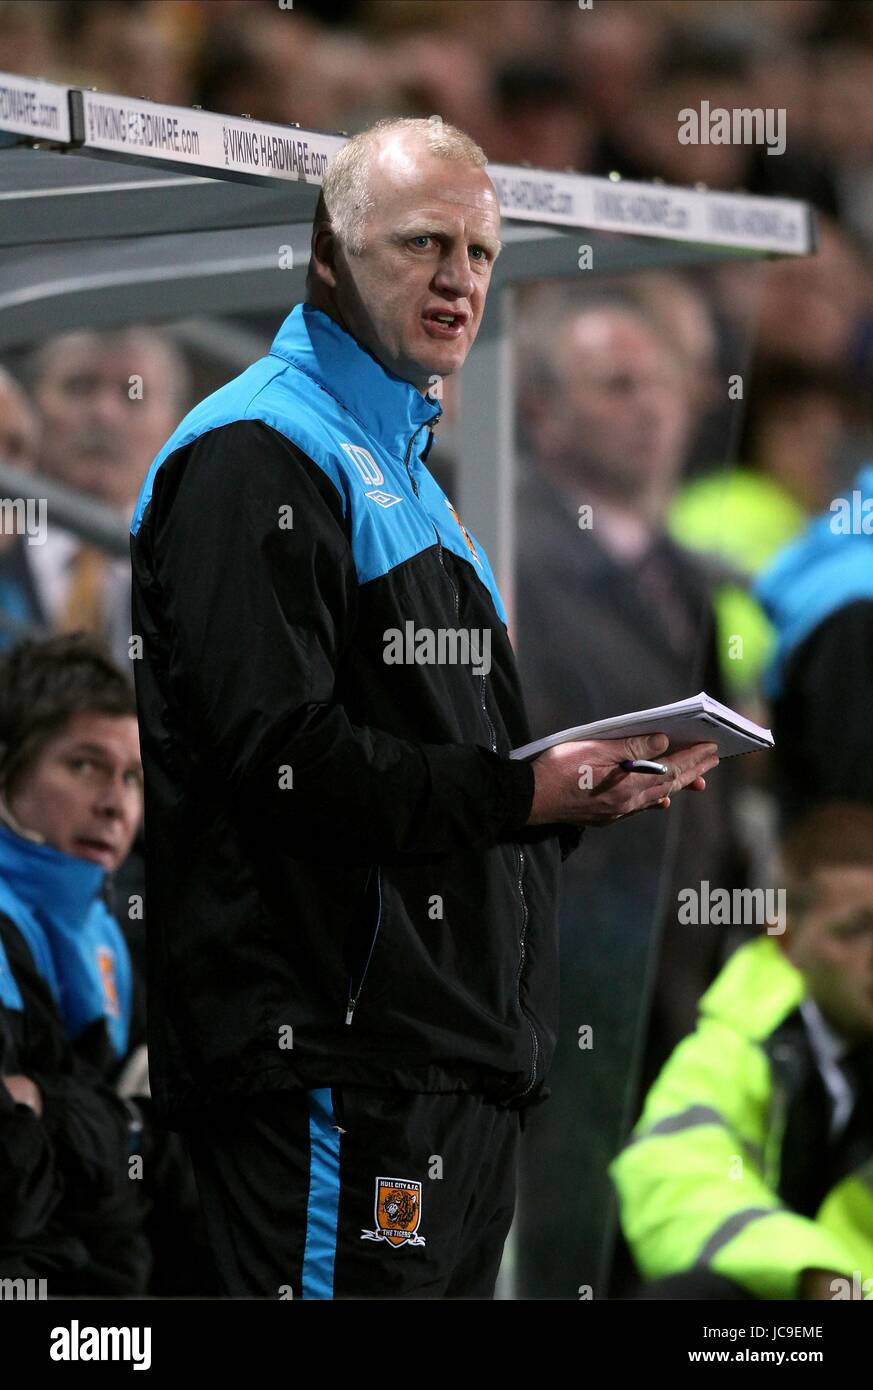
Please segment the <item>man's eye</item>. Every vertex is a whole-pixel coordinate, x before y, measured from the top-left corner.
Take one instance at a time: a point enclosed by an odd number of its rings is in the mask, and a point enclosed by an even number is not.
[[[95,759],[84,757],[72,759],[70,764],[73,769],[77,770],[81,770],[87,767],[92,768],[97,766]]]
[[[485,247],[475,246],[470,248],[471,255],[475,252],[480,252],[478,259],[486,262],[489,258],[489,254]]]
[[[428,243],[433,239],[427,234],[420,234],[410,239],[414,243]]]

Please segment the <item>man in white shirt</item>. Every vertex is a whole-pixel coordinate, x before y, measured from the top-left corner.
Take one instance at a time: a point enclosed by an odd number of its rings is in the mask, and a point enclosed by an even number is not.
[[[118,510],[120,517],[129,520],[141,481],[156,450],[186,408],[189,376],[182,356],[165,335],[151,328],[134,327],[106,332],[78,331],[53,337],[35,352],[30,369],[33,398],[41,420],[42,436],[37,462],[39,471]],[[39,601],[54,631],[84,630],[104,636],[117,660],[128,660],[130,571],[128,557],[110,558],[49,518],[46,544],[31,547],[29,557]]]

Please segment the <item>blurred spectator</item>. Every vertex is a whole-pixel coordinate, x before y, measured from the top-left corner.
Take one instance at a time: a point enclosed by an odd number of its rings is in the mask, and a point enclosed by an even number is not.
[[[56,53],[54,22],[58,6],[48,0],[0,0],[0,70],[31,75],[47,75],[52,69]]]
[[[93,4],[86,0],[67,0],[56,7],[57,41],[65,59],[66,77],[111,91],[171,104],[186,104],[190,99],[188,92],[187,54],[180,42],[180,31],[172,21],[172,7],[143,0],[115,0],[110,4]]]
[[[772,704],[775,786],[783,819],[787,825],[825,800],[861,801],[873,806],[873,761],[869,738],[871,693],[873,689],[873,465],[867,465],[841,497],[834,498],[825,513],[809,524],[804,533],[780,552],[758,582],[755,592],[775,627],[777,639],[774,655],[765,677],[765,691]]]
[[[186,363],[167,337],[155,329],[133,328],[115,331],[66,333],[50,340],[37,350],[29,366],[33,397],[41,422],[40,471],[116,509],[125,522],[130,519],[141,480],[158,448],[185,410],[188,395]],[[127,662],[129,655],[130,618],[129,613],[130,575],[128,558],[110,558],[62,527],[50,525],[47,543],[30,548],[29,557],[41,607],[55,631],[84,630],[105,635],[117,660]]]
[[[382,47],[374,57],[376,71],[381,73],[388,92],[388,111],[384,110],[384,90],[378,94],[379,107],[368,108],[378,116],[389,113],[425,116],[438,113],[448,123],[457,125],[490,151],[497,132],[490,100],[492,83],[491,68],[484,54],[459,35],[450,32],[424,31],[396,38]]]
[[[739,454],[753,470],[772,479],[806,514],[817,512],[833,497],[835,489],[847,484],[859,460],[852,456],[855,448],[868,446],[870,441],[864,437],[865,403],[859,392],[842,373],[791,359],[758,358],[746,380],[746,402]]]
[[[660,328],[682,366],[685,386],[695,423],[695,431],[686,451],[684,472],[691,473],[712,462],[713,452],[720,460],[724,455],[726,428],[720,385],[720,336],[711,304],[711,283],[704,281],[700,288],[679,273],[654,271],[621,276],[620,293],[642,308]]]
[[[530,456],[519,493],[516,642],[532,732],[537,736],[592,720],[665,703],[703,690],[720,695],[707,583],[693,558],[668,539],[662,525],[693,432],[697,404],[683,355],[639,306],[609,294],[577,303],[554,320],[550,306],[528,329],[545,360],[524,365],[539,383],[525,395]],[[722,963],[731,935],[724,927],[703,933],[676,920],[677,888],[702,877],[727,886],[738,879],[737,848],[729,816],[733,768],[724,764],[712,778],[704,803],[630,821],[615,830],[613,845],[595,832],[585,837],[578,870],[567,861],[562,879],[561,946],[562,1014],[549,1105],[532,1115],[521,1161],[520,1237],[526,1252],[525,1296],[572,1296],[581,1279],[603,1294],[604,1280],[593,1262],[610,1207],[606,1166],[621,1138],[626,1111],[634,1102],[641,1045],[647,1044],[646,1072],[652,1074],[693,1024],[697,1000]],[[594,1029],[594,1055],[580,1049],[579,1027],[587,1023]],[[592,1176],[582,1192],[577,1179],[582,1169]]]
[[[815,123],[816,138],[826,157],[833,166],[842,217],[858,236],[866,240],[868,253],[873,247],[873,103],[869,97],[873,88],[873,45],[862,48],[843,42],[828,46],[812,55],[815,78],[814,97],[809,106],[811,120]]]
[[[154,329],[131,328],[104,332],[83,331],[59,335],[38,348],[30,368],[34,401],[41,418],[42,436],[39,464],[43,472],[128,514],[132,510],[141,481],[168,424],[175,424],[187,401],[185,361],[162,333]]]
[[[0,652],[20,637],[44,625],[44,618],[34,581],[30,558],[32,547],[30,539],[18,525],[18,510],[4,510],[0,522]],[[27,471],[33,470],[39,444],[39,424],[35,413],[25,393],[9,373],[0,368],[0,462]]]
[[[796,361],[759,360],[747,381],[747,402],[737,465],[692,481],[679,492],[670,508],[670,531],[677,541],[706,556],[717,584],[715,592],[719,655],[724,679],[737,694],[748,695],[756,690],[771,649],[772,628],[748,587],[777,551],[798,533],[809,514],[819,510],[851,476],[853,468],[849,461],[863,418],[859,396],[839,373]]]
[[[490,161],[497,163],[520,164],[525,163],[553,170],[588,170],[592,164],[593,131],[585,117],[580,94],[573,83],[560,66],[521,60],[505,65],[498,70],[495,77],[494,128],[488,147]]]
[[[749,275],[748,268],[729,264],[716,271],[723,306],[743,337],[754,340],[757,356],[787,358],[844,373],[850,382],[869,389],[873,378],[873,290],[869,268],[858,249],[832,219],[818,218],[819,245],[812,258],[787,257],[766,265],[758,275]]]
[[[621,128],[633,107],[645,103],[652,74],[661,64],[668,33],[664,18],[645,0],[632,0],[618,5],[597,3],[588,11],[580,11],[566,35],[566,45],[572,70],[576,75],[588,109],[603,132]]]
[[[663,1299],[821,1299],[869,1297],[873,1284],[873,1199],[866,1176],[873,1153],[873,807],[824,802],[797,825],[783,847],[788,920],[738,950],[701,1001],[697,1030],[676,1049],[655,1083],[628,1144],[610,1168],[621,1199],[621,1222],[642,1276],[655,1282],[642,1296]]]
[[[188,1162],[179,1140],[152,1124],[143,1040],[130,1032],[143,981],[135,982],[125,937],[111,909],[113,876],[129,853],[142,814],[142,777],[134,695],[129,681],[90,638],[80,634],[19,645],[0,662],[0,947],[7,968],[0,972],[0,1064],[6,1089],[0,1088],[0,1140],[4,1156],[0,1230],[0,1268],[5,1277],[48,1276],[50,1296],[212,1291],[201,1245],[199,1208]],[[141,1172],[129,1168],[138,1155]]]
[[[193,79],[196,100],[206,108],[278,123],[297,123],[305,128],[325,130],[348,129],[350,117],[356,111],[378,105],[380,115],[390,114],[393,90],[378,54],[366,38],[350,34],[329,35],[304,14],[280,11],[274,7],[245,7],[231,23],[206,28]]]
[[[681,186],[701,182],[710,187],[805,198],[832,215],[837,209],[837,194],[828,169],[814,148],[799,140],[786,111],[786,146],[778,156],[769,155],[764,145],[702,141],[686,144],[678,141],[679,113],[690,108],[700,113],[704,100],[712,111],[756,108],[755,67],[768,37],[719,15],[705,25],[678,27],[666,45],[657,71],[651,75],[646,99],[629,109],[618,125],[605,129],[596,171],[604,173],[616,168],[626,178],[647,179],[658,177]]]

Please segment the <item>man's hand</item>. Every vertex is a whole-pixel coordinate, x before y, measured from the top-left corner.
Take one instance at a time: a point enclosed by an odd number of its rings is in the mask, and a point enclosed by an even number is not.
[[[670,744],[667,735],[657,734],[623,739],[578,741],[555,745],[547,749],[534,760],[535,792],[528,824],[533,825],[564,821],[580,825],[604,826],[638,812],[656,807],[668,809],[672,795],[684,788],[701,791],[705,789],[704,774],[719,763],[717,744],[712,742],[696,744],[679,752],[662,756]],[[621,769],[620,762],[632,759],[657,759],[669,768],[669,774],[633,773]]]
[[[17,1103],[27,1105],[35,1112],[38,1117],[42,1116],[43,1107],[41,1093],[38,1086],[28,1077],[20,1074],[14,1075],[4,1075],[0,1078],[13,1098]]]

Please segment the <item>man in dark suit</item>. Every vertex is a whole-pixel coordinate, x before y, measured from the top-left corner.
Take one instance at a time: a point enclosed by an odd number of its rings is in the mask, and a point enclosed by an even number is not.
[[[693,431],[695,410],[680,357],[641,310],[629,302],[601,300],[577,304],[548,338],[548,353],[525,420],[532,453],[519,491],[519,556],[515,635],[534,735],[679,699],[704,689],[718,698],[720,690],[707,581],[695,560],[666,536],[662,521]],[[610,838],[589,832],[581,853],[565,865],[561,896],[561,1017],[550,1104],[534,1116],[522,1168],[520,1212],[521,1296],[577,1297],[580,1284],[604,1295],[611,1202],[606,1166],[625,1136],[638,1098],[679,1039],[694,1026],[697,1001],[724,960],[731,928],[684,925],[677,919],[677,891],[704,879],[729,888],[736,877],[729,805],[733,768],[722,765],[705,802],[680,807],[675,819],[637,818],[619,826]]]

